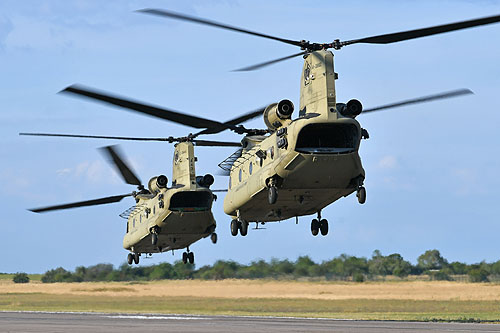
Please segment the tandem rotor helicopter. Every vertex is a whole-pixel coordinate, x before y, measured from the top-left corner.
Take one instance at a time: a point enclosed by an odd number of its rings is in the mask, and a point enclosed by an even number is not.
[[[224,123],[193,116],[123,98],[89,88],[78,86],[70,86],[65,91],[106,103],[203,130],[182,138],[144,138],[42,133],[22,133],[26,135],[53,136],[128,140],[177,142],[188,145],[198,142],[197,136],[219,133],[227,129],[244,136],[237,151],[218,165],[229,174],[229,185],[224,201],[224,212],[232,218],[230,229],[233,236],[247,234],[250,222],[260,223],[284,220],[305,215],[318,214],[311,222],[311,231],[314,236],[328,234],[328,221],[321,216],[322,209],[339,199],[355,192],[359,203],[363,204],[366,199],[365,174],[358,151],[362,139],[369,139],[369,134],[355,118],[360,114],[470,94],[471,90],[463,89],[412,99],[364,110],[360,101],[353,99],[346,103],[339,103],[336,99],[335,80],[339,77],[334,70],[334,55],[329,49],[339,50],[345,46],[361,43],[376,44],[386,44],[499,22],[500,15],[418,29],[344,41],[337,39],[329,43],[313,43],[303,40],[291,40],[251,31],[217,22],[170,11],[155,9],[145,9],[140,12],[225,29],[269,39],[299,47],[301,52],[266,62],[242,68],[235,71],[247,71],[254,70],[292,58],[302,56],[303,60],[298,118],[292,119],[294,104],[286,99]],[[267,129],[249,129],[239,124],[262,115]],[[224,143],[228,147],[234,143]]]

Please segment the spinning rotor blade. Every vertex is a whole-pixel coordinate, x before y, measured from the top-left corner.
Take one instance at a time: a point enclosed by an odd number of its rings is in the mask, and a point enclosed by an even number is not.
[[[171,11],[156,9],[144,9],[136,11],[138,12],[155,15],[176,19],[178,20],[187,21],[200,24],[224,29],[243,33],[265,38],[270,39],[297,46],[301,46],[303,44],[299,41],[296,41],[260,33],[221,23],[205,19],[195,17]]]
[[[438,94],[426,96],[418,98],[407,100],[385,105],[373,108],[363,110],[361,114],[393,108],[399,107],[407,105],[422,103],[437,100],[449,98],[456,97],[469,94],[475,94],[471,90],[467,89],[461,89]]]
[[[232,130],[238,132],[238,129],[236,129],[236,125],[263,115],[263,113],[266,107],[262,107],[254,111],[249,112],[238,117],[228,121],[223,124],[229,127],[230,125]],[[226,127],[220,127],[218,128],[213,128],[204,130],[193,135],[196,137],[199,135],[208,134],[215,134],[223,131],[226,130]],[[244,132],[244,128],[241,128],[243,132]]]
[[[185,114],[179,112],[145,104],[109,94],[79,85],[71,85],[60,92],[71,93],[77,95],[86,97],[131,110],[135,111],[166,120],[178,123],[195,128],[205,128],[222,127],[228,130],[228,127],[222,123],[215,121]]]
[[[269,61],[241,68],[232,71],[251,71],[259,69],[276,63],[300,56],[307,54],[307,52],[301,52],[296,54],[295,54],[284,57]]]
[[[500,22],[500,15],[493,16],[470,20],[435,26],[431,27],[412,30],[368,37],[359,39],[340,42],[339,48],[343,46],[358,43],[383,44],[387,44],[406,40],[428,36],[448,32],[474,27],[484,25]]]
[[[182,141],[182,138],[175,138],[171,137],[165,138],[156,138],[134,137],[110,136],[87,135],[71,134],[45,133],[19,133],[19,135],[26,136],[33,136],[56,137],[83,138],[100,139],[122,140],[135,141],[159,141],[172,143],[173,142],[178,142]],[[216,141],[198,140],[190,140],[198,146],[232,146],[237,147],[241,146],[241,143],[237,142]]]
[[[198,140],[192,140],[192,142],[197,146],[217,147],[241,147],[241,143],[237,142],[214,141],[206,140]]]
[[[122,176],[124,180],[127,184],[134,185],[138,185],[136,186],[142,187],[141,182],[128,165],[125,163],[123,158],[121,157],[117,146],[108,146],[100,148],[108,158],[112,161],[114,165]]]
[[[49,211],[58,210],[68,209],[72,208],[90,206],[99,205],[113,203],[121,201],[124,198],[128,196],[132,196],[132,194],[122,194],[124,195],[119,195],[106,197],[97,199],[90,200],[78,202],[59,205],[45,207],[33,209],[28,209],[31,211],[36,213],[40,213]]]

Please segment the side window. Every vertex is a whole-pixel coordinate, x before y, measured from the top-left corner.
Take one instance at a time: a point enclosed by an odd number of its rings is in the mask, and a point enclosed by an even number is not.
[[[134,217],[133,222],[133,226],[135,229],[135,225],[136,221]]]
[[[254,163],[250,162],[249,167],[249,173],[251,176],[253,169],[253,164]]]
[[[153,215],[155,215],[155,207],[157,206],[153,206]]]
[[[232,181],[231,176],[229,176],[229,189],[231,189]]]
[[[142,223],[142,214],[140,214],[140,219],[139,223]]]
[[[242,179],[242,169],[240,169],[239,172],[239,180],[241,183]]]

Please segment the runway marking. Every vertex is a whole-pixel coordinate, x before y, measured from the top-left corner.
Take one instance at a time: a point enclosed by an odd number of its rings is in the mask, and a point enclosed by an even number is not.
[[[106,316],[101,316],[105,318],[118,319],[133,319],[152,320],[211,320],[208,318],[195,317],[173,316],[157,316],[137,315],[110,315]]]

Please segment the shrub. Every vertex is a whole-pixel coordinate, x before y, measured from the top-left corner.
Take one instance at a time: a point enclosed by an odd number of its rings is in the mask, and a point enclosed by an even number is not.
[[[363,282],[365,281],[365,277],[364,274],[360,273],[355,273],[353,276],[353,281],[356,282]]]
[[[29,283],[30,280],[28,275],[27,274],[23,272],[20,272],[16,274],[15,275],[13,278],[13,282],[16,283]]]
[[[488,272],[482,269],[478,269],[480,268],[476,269],[471,269],[468,273],[469,278],[470,282],[488,282]]]

